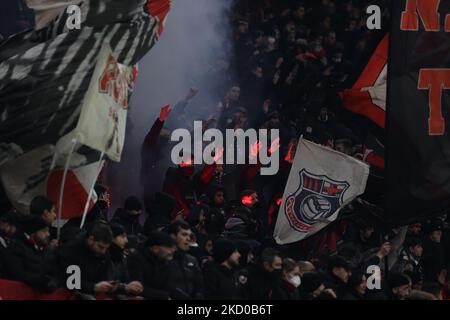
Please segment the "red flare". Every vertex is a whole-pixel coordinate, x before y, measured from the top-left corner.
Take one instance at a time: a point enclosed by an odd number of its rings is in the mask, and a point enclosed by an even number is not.
[[[279,197],[276,201],[277,206],[280,206],[282,202],[282,197]]]
[[[294,145],[295,144],[291,143],[288,150],[287,154],[285,158],[285,161],[290,161],[293,157],[292,158],[293,154],[293,149]]]
[[[247,205],[253,204],[252,203],[253,200],[251,195],[249,196],[243,196],[241,199],[242,204]]]
[[[280,139],[278,136],[273,142],[270,147],[268,151],[269,153],[270,154],[271,154],[276,151],[280,148]]]

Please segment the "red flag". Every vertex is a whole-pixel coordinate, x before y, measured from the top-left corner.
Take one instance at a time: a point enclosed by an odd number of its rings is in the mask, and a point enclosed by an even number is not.
[[[387,66],[389,37],[387,34],[378,46],[361,75],[352,88],[343,91],[339,93],[344,107],[350,111],[365,116],[377,124],[381,128],[385,128],[386,108],[386,94]]]
[[[149,13],[153,16],[158,17],[159,23],[158,35],[161,35],[163,31],[164,27],[164,23],[167,16],[171,8],[171,0],[148,0],[147,3],[147,8]]]

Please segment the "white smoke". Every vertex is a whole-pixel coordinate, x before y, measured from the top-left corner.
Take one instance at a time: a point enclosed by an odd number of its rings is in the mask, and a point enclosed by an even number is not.
[[[223,89],[231,75],[226,69],[229,62],[232,41],[231,37],[230,14],[233,0],[174,0],[161,39],[139,64],[139,74],[137,84],[131,100],[127,135],[121,164],[110,164],[108,172],[108,182],[112,190],[113,208],[121,205],[126,197],[130,195],[142,196],[142,190],[139,182],[140,162],[140,150],[143,139],[159,115],[160,108],[168,103],[173,106],[187,95],[190,87],[197,87],[200,91],[198,96],[194,98],[188,107],[189,113],[193,118],[204,119],[214,112],[218,102],[221,98],[219,89]],[[223,70],[217,70],[219,65]]]

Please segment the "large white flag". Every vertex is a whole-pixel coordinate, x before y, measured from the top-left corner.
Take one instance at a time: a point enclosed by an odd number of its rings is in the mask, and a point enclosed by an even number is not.
[[[340,209],[364,192],[369,172],[368,165],[352,157],[306,140],[300,139],[284,193],[274,232],[274,238],[278,244],[285,244],[298,241],[310,236],[326,226],[337,218]]]
[[[124,145],[127,114],[129,93],[135,83],[137,75],[137,71],[136,67],[128,67],[117,62],[117,60],[114,56],[109,45],[106,42],[102,47],[98,62],[92,78],[88,91],[84,100],[79,120],[76,128],[74,134],[78,142],[94,149],[105,153],[112,161],[120,161],[122,151]]]

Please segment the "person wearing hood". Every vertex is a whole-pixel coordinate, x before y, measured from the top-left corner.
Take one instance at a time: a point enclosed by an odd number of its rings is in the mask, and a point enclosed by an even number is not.
[[[235,274],[235,270],[239,265],[240,254],[236,245],[233,241],[222,239],[217,239],[213,245],[213,261],[206,263],[204,269],[205,291],[205,297],[209,299],[218,300],[234,300],[238,298],[239,288],[237,279]]]
[[[223,186],[217,185],[211,185],[207,191],[207,195],[205,203],[209,206],[209,218],[206,222],[205,228],[209,234],[218,235],[222,232],[225,224],[226,210],[226,201],[225,190]]]
[[[267,248],[262,251],[259,263],[249,265],[248,267],[239,271],[237,275],[240,288],[240,298],[247,300],[271,300],[273,297],[273,293],[274,289],[280,280],[281,279],[282,265],[282,258],[280,253],[276,250],[272,248]]]
[[[137,235],[141,233],[143,229],[139,221],[139,219],[142,213],[142,204],[140,200],[133,196],[131,196],[126,199],[124,204],[124,208],[120,208],[116,211],[111,223],[115,223],[121,225],[125,228],[127,235]]]
[[[289,258],[283,259],[282,275],[281,280],[278,285],[274,290],[273,295],[273,300],[299,300],[300,298],[298,288],[301,283],[300,273],[300,269],[298,265],[294,260]]]
[[[157,192],[153,194],[146,205],[148,216],[144,224],[143,231],[145,235],[155,231],[161,231],[170,224],[171,219],[171,215],[176,205],[176,200],[173,196],[163,192]]]

